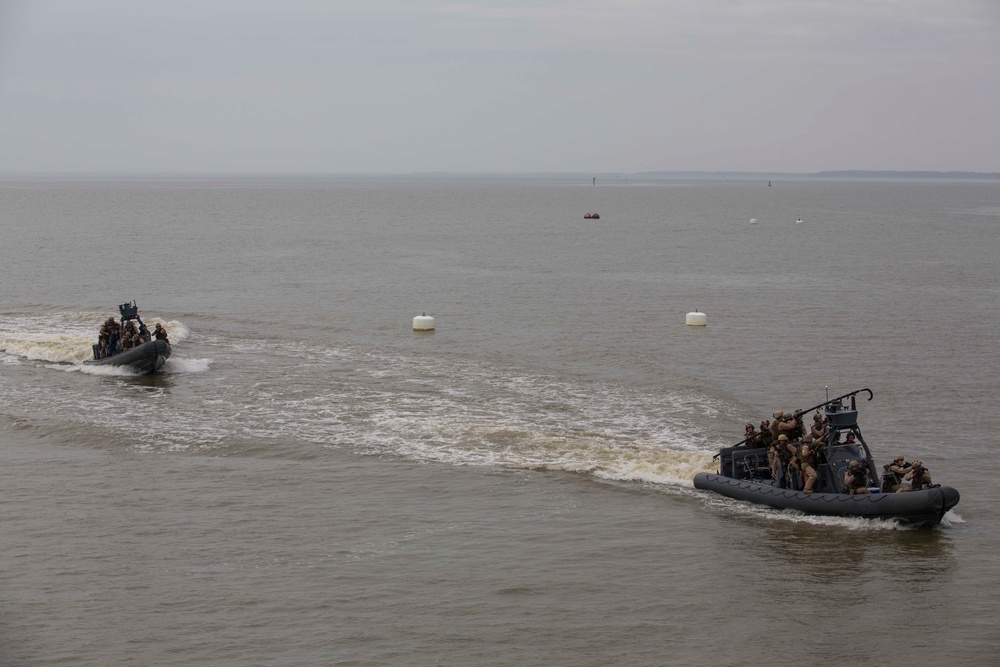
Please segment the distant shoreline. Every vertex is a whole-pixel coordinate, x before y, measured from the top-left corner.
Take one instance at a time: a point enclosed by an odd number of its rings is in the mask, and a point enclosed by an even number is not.
[[[654,178],[675,178],[682,177],[691,178],[747,180],[877,180],[1000,180],[1000,172],[940,171],[859,170],[858,170],[832,170],[806,173],[772,172],[646,172],[638,175]]]
[[[705,171],[590,172],[459,172],[347,173],[185,172],[161,173],[0,173],[0,181],[8,184],[27,183],[96,183],[100,182],[163,183],[245,181],[273,182],[312,181],[316,182],[341,179],[435,179],[439,178],[468,179],[498,178],[519,180],[532,179],[582,179],[597,185],[628,181],[764,181],[772,182],[837,181],[949,181],[970,181],[985,182],[1000,181],[1000,172],[865,170],[831,170],[807,173],[781,172]]]

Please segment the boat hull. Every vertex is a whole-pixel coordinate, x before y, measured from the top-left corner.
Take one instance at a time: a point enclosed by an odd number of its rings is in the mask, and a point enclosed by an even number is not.
[[[694,478],[694,486],[699,489],[712,491],[724,496],[767,506],[779,510],[790,509],[813,515],[855,517],[873,519],[893,519],[923,527],[933,527],[939,523],[947,511],[959,503],[960,493],[952,487],[938,486],[924,490],[901,493],[851,495],[834,493],[816,493],[808,494],[748,480],[741,480],[716,474],[700,473]]]
[[[85,364],[94,365],[127,366],[140,373],[145,374],[153,373],[162,367],[171,354],[171,348],[168,342],[164,340],[153,340],[136,347],[107,358],[95,360],[86,360]]]

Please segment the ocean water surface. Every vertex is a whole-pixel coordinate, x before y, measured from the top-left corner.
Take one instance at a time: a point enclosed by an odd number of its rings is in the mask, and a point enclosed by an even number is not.
[[[16,665],[378,665],[527,665],[803,664],[802,637],[809,637],[810,664],[994,664],[1000,645],[1000,537],[994,489],[1000,333],[1000,184],[987,182],[681,181],[540,177],[322,177],[318,178],[10,179],[0,182],[0,466],[4,536],[0,543],[0,663]],[[887,522],[818,518],[768,510],[694,490],[693,475],[714,469],[713,453],[776,409],[803,409],[866,386],[875,398],[860,404],[862,428],[879,464],[897,452],[923,460],[937,481],[960,489],[963,500],[934,531],[921,531]],[[166,325],[175,349],[162,374],[148,377],[84,365],[101,321],[134,298],[146,323]],[[708,327],[685,327],[685,313],[698,309],[708,315]],[[433,333],[412,332],[413,316],[435,316]]]

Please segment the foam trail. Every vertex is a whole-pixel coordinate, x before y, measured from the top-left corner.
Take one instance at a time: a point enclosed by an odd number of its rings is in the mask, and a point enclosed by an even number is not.
[[[114,410],[106,408],[107,391],[81,393],[71,385],[46,397],[35,411],[41,416],[53,410],[99,428],[122,430],[152,449],[209,451],[233,446],[281,447],[283,451],[307,452],[326,447],[349,449],[358,453],[456,465],[486,465],[523,469],[570,471],[608,480],[645,483],[690,491],[695,473],[712,470],[719,437],[706,427],[733,408],[719,399],[692,391],[643,390],[613,381],[551,374],[534,369],[458,357],[428,356],[360,345],[339,347],[287,339],[255,339],[202,331],[198,344],[210,354],[188,359],[175,350],[163,369],[165,376],[205,373],[216,363],[232,369],[233,381],[198,383],[162,396],[125,389],[113,399]],[[90,313],[40,318],[0,318],[0,334],[11,348],[41,338],[50,343],[42,359],[89,358],[95,326],[103,318]],[[24,387],[6,397],[27,415],[38,401],[37,390]],[[75,364],[59,367],[96,375],[129,376],[129,369]],[[166,322],[171,340],[184,340],[190,333],[181,322]]]
[[[911,525],[892,520],[837,516],[825,516],[809,515],[791,510],[779,510],[743,501],[718,496],[709,492],[703,492],[704,500],[708,505],[718,507],[723,511],[742,516],[768,521],[777,521],[825,526],[836,526],[852,531],[872,532],[885,531],[915,531],[920,529]]]
[[[47,367],[55,370],[65,372],[78,372],[88,375],[108,377],[135,377],[140,375],[140,373],[128,366],[98,365],[87,365],[80,363],[72,365],[55,365]]]
[[[92,357],[92,350],[90,345],[97,340],[92,341],[79,335],[70,334],[30,332],[12,333],[5,332],[0,335],[0,349],[8,354],[34,361],[45,361],[57,363],[77,363]]]
[[[93,357],[92,345],[97,342],[97,331],[107,315],[91,313],[56,313],[43,316],[12,316],[0,317],[0,352],[27,360],[66,364],[78,364]],[[154,328],[156,323],[160,323],[167,331],[172,344],[187,339],[190,333],[187,327],[176,320],[166,321],[153,317],[147,324]]]
[[[172,355],[165,363],[160,372],[167,374],[176,374],[201,373],[209,370],[211,363],[211,359],[181,358]]]

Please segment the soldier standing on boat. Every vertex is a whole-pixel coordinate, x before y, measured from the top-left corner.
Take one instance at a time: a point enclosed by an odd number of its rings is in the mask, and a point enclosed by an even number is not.
[[[117,328],[112,330],[109,336],[107,351],[106,356],[108,357],[112,356],[118,352],[120,340],[119,334]]]
[[[769,429],[771,436],[771,441],[776,442],[777,438],[780,433],[779,428],[784,413],[780,410],[773,413],[773,421],[769,424]]]
[[[785,472],[785,488],[796,490],[802,489],[802,480],[797,457],[801,443],[796,440],[788,439],[784,442],[782,462]],[[778,436],[780,441],[782,436]]]
[[[804,484],[803,493],[808,494],[813,493],[817,478],[816,464],[818,463],[816,453],[812,448],[813,438],[810,436],[805,436],[797,456],[799,468],[804,478]]]
[[[99,334],[98,351],[97,358],[104,358],[107,354],[108,343],[110,332],[109,328],[106,322],[100,327]]]
[[[780,443],[776,440],[772,440],[768,448],[767,454],[768,462],[773,478],[778,481],[780,486],[781,477],[780,472],[781,468],[780,457],[778,453]]]
[[[772,441],[772,435],[770,429],[770,421],[766,419],[760,422],[758,438],[759,446],[765,448],[769,447]]]
[[[778,419],[777,433],[786,435],[790,441],[795,441],[801,438],[801,421],[792,413],[784,411]]]
[[[772,444],[768,454],[769,461],[774,479],[777,480],[779,488],[787,488],[787,468],[793,457],[795,449],[794,446],[790,446],[788,436],[784,434],[780,434]]]
[[[813,424],[811,428],[811,434],[815,441],[824,441],[827,434],[827,426],[823,417],[819,411],[815,411],[813,419]]]
[[[160,323],[156,323],[154,330],[154,336],[156,340],[163,340],[169,342],[167,333]]]

